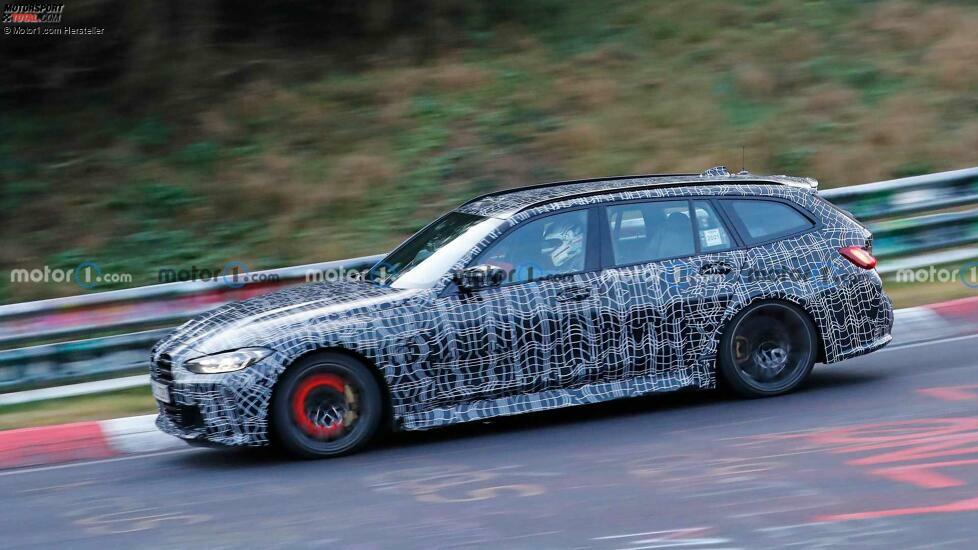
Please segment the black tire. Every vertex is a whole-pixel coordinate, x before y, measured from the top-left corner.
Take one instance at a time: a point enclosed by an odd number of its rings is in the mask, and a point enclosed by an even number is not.
[[[302,359],[288,369],[278,383],[271,411],[271,432],[274,440],[288,454],[301,458],[325,458],[348,454],[360,449],[376,435],[383,416],[381,390],[367,366],[353,358],[339,353],[321,353]]]
[[[739,395],[752,398],[779,395],[793,391],[808,377],[817,356],[817,331],[811,319],[800,307],[784,302],[758,302],[747,307],[736,315],[728,324],[721,339],[718,358],[719,374],[726,387]]]

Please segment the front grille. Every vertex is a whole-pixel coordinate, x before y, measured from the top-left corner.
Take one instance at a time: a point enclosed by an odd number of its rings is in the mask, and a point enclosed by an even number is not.
[[[169,386],[173,383],[172,366],[172,357],[168,354],[164,353],[159,355],[152,369],[153,378],[158,381]]]
[[[161,413],[176,425],[182,428],[194,429],[203,427],[203,418],[199,408],[194,405],[158,402]],[[174,379],[172,370],[173,366],[172,355],[162,352],[151,365],[151,375],[154,380],[172,388]]]

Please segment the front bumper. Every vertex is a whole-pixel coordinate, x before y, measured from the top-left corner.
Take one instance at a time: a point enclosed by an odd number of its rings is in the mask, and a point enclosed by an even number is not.
[[[153,378],[169,386],[170,403],[158,402],[159,414],[155,423],[161,431],[196,444],[226,446],[259,446],[268,444],[268,412],[275,380],[283,369],[272,359],[274,355],[244,370],[226,374],[204,375],[195,374],[175,364],[171,367],[172,381],[165,377],[158,377],[154,368]]]

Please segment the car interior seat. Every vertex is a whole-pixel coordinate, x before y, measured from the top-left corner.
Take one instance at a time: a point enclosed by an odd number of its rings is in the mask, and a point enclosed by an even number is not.
[[[660,237],[658,258],[665,258],[685,256],[695,254],[695,248],[691,221],[688,215],[682,212],[674,212],[667,217],[662,229]]]

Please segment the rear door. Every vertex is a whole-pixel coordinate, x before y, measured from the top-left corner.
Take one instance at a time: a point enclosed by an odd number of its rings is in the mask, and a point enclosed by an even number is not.
[[[753,295],[769,295],[773,293],[804,294],[810,293],[803,289],[812,284],[821,284],[830,282],[823,270],[837,254],[832,249],[830,258],[825,256],[829,249],[812,232],[820,227],[818,222],[807,212],[787,201],[770,197],[730,197],[718,201],[745,245],[745,253],[741,268],[741,275]]]
[[[622,379],[645,378],[651,389],[665,389],[685,385],[706,384],[716,351],[708,348],[728,306],[738,290],[738,272],[742,257],[735,238],[711,199],[670,198],[657,200],[610,204],[603,209],[602,269],[599,279],[599,294],[602,301],[602,325],[605,329],[606,346],[614,351],[608,362],[613,366],[591,382]]]

